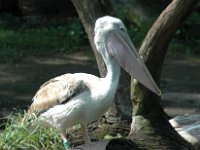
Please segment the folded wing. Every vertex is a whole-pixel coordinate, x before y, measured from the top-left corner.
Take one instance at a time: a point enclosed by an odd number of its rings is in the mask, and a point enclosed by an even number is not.
[[[43,84],[36,93],[34,97],[33,98],[33,102],[29,109],[29,112],[39,113],[44,111],[56,105],[61,105],[59,104],[67,103],[70,99],[71,97],[75,96],[85,89],[86,86],[84,85],[83,81],[78,79],[73,76],[73,74],[66,74],[59,76],[48,81]]]

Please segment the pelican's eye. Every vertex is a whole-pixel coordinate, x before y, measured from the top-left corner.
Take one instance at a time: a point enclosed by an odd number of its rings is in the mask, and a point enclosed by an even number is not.
[[[126,32],[126,28],[122,26],[120,26],[120,29],[122,32]]]

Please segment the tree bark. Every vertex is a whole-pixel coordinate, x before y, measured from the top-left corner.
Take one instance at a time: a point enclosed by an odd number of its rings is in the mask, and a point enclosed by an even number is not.
[[[97,131],[97,133],[113,134],[115,134],[119,133],[122,135],[128,135],[129,130],[129,126],[131,122],[132,112],[132,104],[130,100],[130,81],[131,81],[130,77],[125,71],[121,71],[120,83],[119,84],[118,91],[116,95],[115,102],[111,108],[106,114],[100,122],[101,124],[101,130],[100,127]],[[96,47],[94,44],[94,26],[96,19],[102,16],[109,15],[114,16],[115,14],[113,9],[112,8],[110,1],[106,0],[93,0],[92,2],[89,0],[72,0],[73,3],[78,13],[79,17],[82,22],[89,39],[90,43],[91,46],[95,55],[100,74],[101,77],[104,77],[107,73],[105,64],[99,53],[97,52]],[[103,136],[102,134],[100,135]]]
[[[161,98],[154,94],[149,91],[141,85],[134,80],[132,80],[131,88],[132,88],[131,98],[134,105],[133,112],[133,119],[129,136],[133,141],[145,149],[180,149],[178,150],[187,149],[194,149],[191,145],[180,137],[177,133],[171,126],[168,121],[169,117],[165,113],[163,109],[160,104]],[[139,52],[145,62],[155,81],[159,84],[164,57],[166,53],[169,43],[179,26],[186,18],[192,11],[196,4],[198,0],[173,0],[157,19],[149,31],[140,48]]]
[[[97,62],[97,63],[100,73],[101,76],[105,76],[106,74],[106,69],[105,64],[102,58],[101,59],[101,55],[97,52],[96,47],[94,44],[94,27],[96,19],[102,16],[112,14],[112,10],[111,9],[109,13],[109,9],[106,11],[107,13],[103,10],[107,9],[105,7],[104,9],[99,0],[94,0],[91,4],[91,1],[87,0],[84,1],[80,0],[72,0],[73,3],[76,8],[77,11],[80,19],[84,27],[89,39],[90,44],[95,55]],[[105,3],[107,3],[106,0]]]

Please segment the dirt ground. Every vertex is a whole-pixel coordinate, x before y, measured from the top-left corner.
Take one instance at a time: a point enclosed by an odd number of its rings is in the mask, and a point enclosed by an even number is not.
[[[0,117],[4,116],[8,114],[14,110],[14,108],[19,109],[27,109],[27,106],[30,105],[32,97],[33,97],[36,91],[42,83],[56,76],[66,73],[80,72],[84,72],[99,75],[96,63],[93,55],[87,56],[82,53],[77,53],[75,54],[61,54],[37,57],[27,58],[19,62],[12,64],[0,64]],[[161,81],[162,99],[162,103],[165,110],[170,116],[174,116],[180,114],[193,114],[200,113],[200,61],[196,62],[192,61],[171,59],[172,60],[167,60],[164,64],[162,76]]]

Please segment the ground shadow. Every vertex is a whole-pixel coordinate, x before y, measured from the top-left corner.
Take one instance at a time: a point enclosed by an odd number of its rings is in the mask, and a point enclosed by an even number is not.
[[[18,63],[12,64],[0,64],[0,116],[7,114],[15,108],[22,109],[26,109],[31,104],[31,100],[35,93],[42,83],[52,78],[62,74],[68,73],[81,72],[90,73],[98,76],[99,75],[95,59],[93,55],[87,56],[81,53],[74,54],[59,54],[40,57],[33,57],[24,59]],[[200,113],[200,62],[195,62],[183,60],[167,60],[164,64],[162,76],[161,80],[162,98],[162,105],[164,106],[165,110],[170,116],[174,116],[180,114],[185,114],[189,113],[191,114]]]

